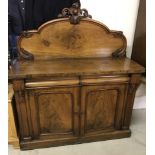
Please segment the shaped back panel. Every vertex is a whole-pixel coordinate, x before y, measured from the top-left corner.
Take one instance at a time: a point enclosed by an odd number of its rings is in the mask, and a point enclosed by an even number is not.
[[[126,56],[126,39],[122,32],[118,31],[110,31],[108,27],[107,27],[101,23],[88,18],[84,19],[81,19],[80,23],[76,24],[71,24],[68,18],[61,18],[63,19],[58,19],[50,21],[40,26],[38,30],[28,31],[23,33],[19,38],[18,43],[18,47],[20,58],[29,59],[40,59],[44,60],[58,58],[81,58],[110,57],[114,56],[117,57]]]

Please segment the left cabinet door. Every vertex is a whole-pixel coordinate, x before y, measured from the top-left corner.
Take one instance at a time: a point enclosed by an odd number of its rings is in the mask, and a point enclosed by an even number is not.
[[[56,144],[64,142],[70,140],[75,140],[79,134],[79,116],[77,115],[79,111],[79,101],[78,103],[79,95],[79,91],[75,81],[69,82],[70,85],[67,85],[68,80],[64,82],[67,86],[60,85],[63,84],[61,81],[57,83],[53,82],[38,82],[26,83],[25,86],[25,96],[27,111],[29,126],[31,134],[31,141],[35,140],[35,142],[39,141],[47,141],[51,144]]]
[[[41,138],[51,137],[52,138],[60,138],[68,136],[73,136],[78,135],[79,131],[78,130],[78,118],[76,114],[79,110],[79,106],[77,101],[78,97],[78,88],[74,87],[69,88],[65,88],[59,87],[61,88],[45,88],[27,89],[26,93],[27,95],[26,96],[30,110],[31,116],[30,120],[32,125],[32,129],[34,138],[40,137]]]

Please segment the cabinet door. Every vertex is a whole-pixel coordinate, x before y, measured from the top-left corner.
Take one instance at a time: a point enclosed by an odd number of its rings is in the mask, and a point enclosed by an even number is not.
[[[105,85],[95,86],[97,85],[91,86],[84,86],[82,90],[82,103],[81,110],[83,113],[81,120],[82,125],[81,126],[81,134],[83,135],[99,133],[103,133],[104,132],[117,130],[121,129],[121,125],[124,106],[124,100],[127,88],[126,84],[111,84],[113,85],[107,84],[103,84]]]
[[[47,87],[48,85],[46,86],[47,83],[42,82],[44,83],[40,83],[40,87],[38,87],[35,83],[31,84],[33,86],[30,88],[26,88],[26,96],[27,106],[30,111],[28,113],[31,133],[33,139],[53,139],[72,138],[78,136],[79,132],[79,118],[77,114],[79,110],[78,99],[79,91],[77,87],[75,86],[66,87],[62,86],[58,86]],[[29,86],[29,84],[26,85]],[[44,86],[42,85],[45,84]]]

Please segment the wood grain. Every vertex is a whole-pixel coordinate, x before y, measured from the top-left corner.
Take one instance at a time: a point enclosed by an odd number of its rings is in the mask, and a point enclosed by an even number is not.
[[[121,83],[128,82],[129,81],[129,77],[121,76],[105,76],[93,77],[95,78],[92,77],[91,79],[90,75],[88,79],[88,77],[85,77],[81,78],[81,83],[84,85],[92,84],[90,85],[95,84],[95,85],[98,84],[104,84],[111,83],[109,84],[116,83]]]
[[[9,79],[20,78],[24,78],[28,79],[37,78],[53,77],[53,76],[58,78],[62,77],[75,76],[73,77],[88,75],[116,75],[136,73],[141,73],[145,71],[145,69],[141,66],[133,61],[127,58],[117,59],[113,59],[94,58],[90,59],[63,59],[48,61],[17,61],[12,67],[9,71]]]
[[[130,79],[128,90],[128,92],[126,98],[126,105],[125,109],[123,123],[123,127],[121,128],[125,129],[129,129],[130,124],[131,120],[132,113],[134,101],[135,97],[136,91],[141,81],[141,77],[142,79],[141,75],[137,74],[133,74]]]
[[[62,17],[67,17],[50,21],[42,25],[36,30],[25,32],[19,37],[18,44],[20,59],[13,63],[9,71],[9,80],[12,81],[15,95],[18,118],[20,145],[21,149],[29,149],[45,147],[79,143],[127,137],[131,135],[129,128],[134,100],[136,90],[140,81],[141,74],[146,70],[143,67],[126,57],[126,50],[127,44],[126,39],[121,31],[113,31],[103,24],[94,20],[82,17],[89,17],[87,10],[82,13],[79,7],[72,9],[65,9],[69,12],[62,11]]]
[[[79,82],[80,81],[76,79],[74,80],[70,80],[72,79],[68,80],[63,80],[59,81],[61,80],[56,81],[58,80],[49,81],[35,82],[29,82],[25,83],[25,86],[29,88],[40,87],[46,87],[57,86],[72,85],[77,85]]]
[[[124,57],[126,48],[126,39],[122,33],[115,31],[111,31],[103,24],[93,20],[89,19],[82,19],[80,24],[74,25],[70,24],[67,18],[63,19],[59,19],[48,22],[40,27],[37,31],[32,31],[26,32],[32,35],[21,35],[18,41],[18,47],[20,56],[23,57],[25,55],[25,59],[29,59],[26,55],[31,57],[31,58],[36,60],[39,59],[44,60],[42,59],[65,58],[77,58],[100,57],[112,57],[112,53],[119,51]]]
[[[73,111],[72,112],[73,106],[73,101],[72,94],[62,93],[54,93],[50,92],[52,93],[43,93],[38,96],[38,102],[39,112],[38,110],[40,121],[40,127],[41,133],[48,133],[71,132],[72,130],[72,121],[73,115],[72,117]],[[64,102],[65,100],[65,104]]]
[[[117,90],[95,90],[91,92],[90,92],[87,94],[86,103],[87,108],[86,113],[86,121],[87,123],[85,128],[87,129],[84,129],[88,132],[96,130],[101,130],[109,128],[114,128],[115,114],[115,112],[118,94]]]
[[[33,139],[46,139],[50,137],[51,139],[55,138],[59,138],[61,139],[67,137],[73,138],[73,136],[77,136],[79,133],[79,116],[73,114],[79,111],[79,101],[78,97],[79,95],[79,91],[77,87],[75,86],[71,87],[73,86],[58,87],[56,86],[52,88],[48,87],[33,87],[33,89],[26,88],[26,94],[27,106],[29,110],[28,117],[29,117],[29,121],[28,121],[31,126],[30,131],[32,134]]]
[[[32,138],[31,136],[29,123],[28,122],[28,113],[26,105],[25,95],[25,91],[24,82],[23,80],[14,80],[13,83],[13,88],[15,96],[16,102],[17,111],[19,124],[19,131],[20,139],[23,139],[27,140]]]
[[[125,97],[127,90],[127,83],[122,84],[124,83],[119,84],[116,82],[117,83],[109,84],[103,84],[97,85],[99,84],[94,85],[94,84],[91,85],[89,84],[82,87],[81,96],[81,111],[85,113],[81,118],[81,135],[84,136],[88,134],[91,134],[91,132],[94,134],[100,134],[108,131],[115,130],[120,130],[122,125],[123,110],[125,102]]]

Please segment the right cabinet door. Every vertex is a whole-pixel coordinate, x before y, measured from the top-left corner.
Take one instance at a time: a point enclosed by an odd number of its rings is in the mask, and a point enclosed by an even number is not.
[[[120,130],[122,125],[124,108],[125,106],[124,101],[125,103],[125,98],[127,90],[127,84],[123,83],[125,84],[109,84],[93,85],[83,86],[82,90],[81,105],[81,111],[83,115],[82,114],[81,121],[81,135],[94,134],[106,132],[111,131]]]

